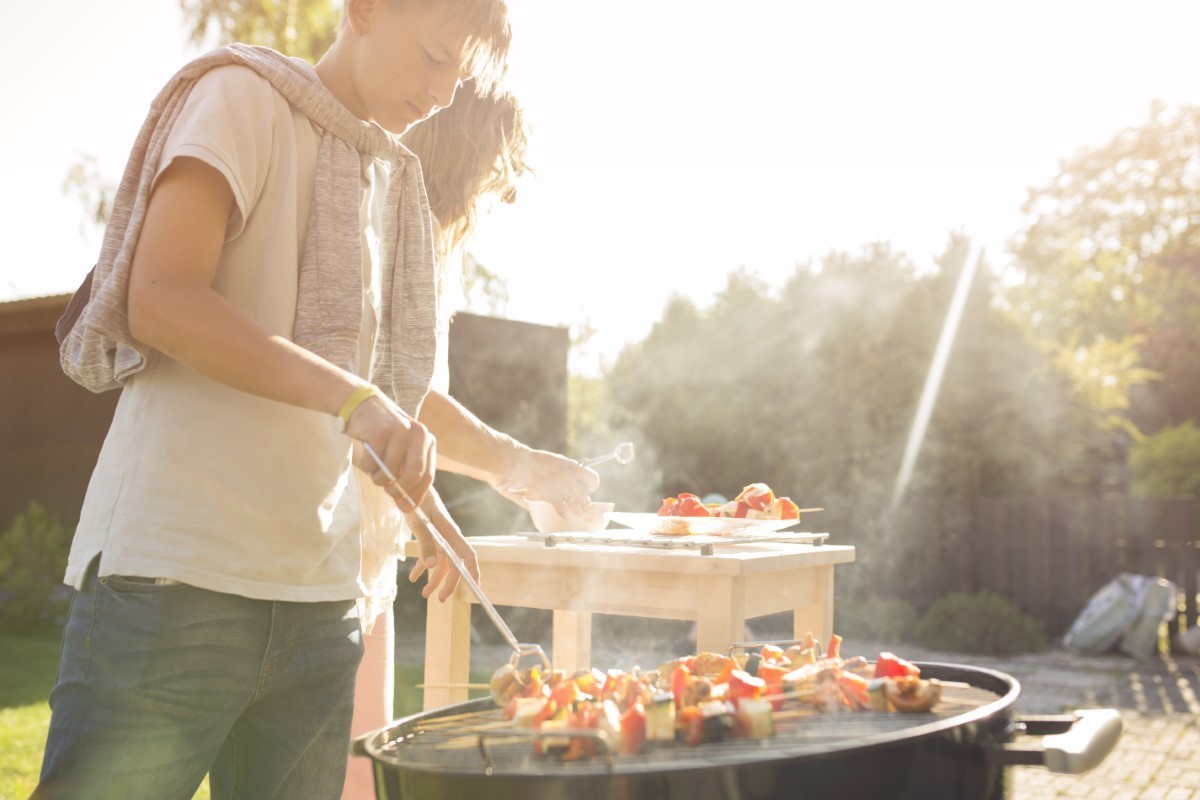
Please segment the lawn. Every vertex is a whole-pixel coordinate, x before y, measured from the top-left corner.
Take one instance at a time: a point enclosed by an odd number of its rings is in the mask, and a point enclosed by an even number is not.
[[[19,637],[0,634],[0,800],[26,800],[34,788],[39,773],[50,714],[47,698],[55,680],[60,644],[58,632],[31,637]],[[421,691],[414,687],[423,677],[420,666],[398,666],[395,687],[396,715],[401,716],[417,712],[421,706]],[[209,800],[207,778],[193,800]],[[472,676],[473,681],[480,680],[479,676]]]

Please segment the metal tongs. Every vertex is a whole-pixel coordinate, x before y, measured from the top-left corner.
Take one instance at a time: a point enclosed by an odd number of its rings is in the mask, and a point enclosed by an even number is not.
[[[362,446],[386,477],[394,483],[404,499],[413,504],[414,509],[413,513],[424,527],[440,551],[444,554],[474,595],[495,626],[514,651],[508,662],[514,669],[518,667],[522,658],[528,655],[537,655],[547,670],[551,669],[551,662],[540,645],[519,642],[482,589],[421,508],[415,504],[398,482],[395,476],[374,450],[369,443],[362,441]]]
[[[604,455],[583,459],[578,462],[581,466],[589,467],[614,460],[619,464],[624,465],[633,461],[635,457],[635,445],[630,442],[620,443],[613,452]]]

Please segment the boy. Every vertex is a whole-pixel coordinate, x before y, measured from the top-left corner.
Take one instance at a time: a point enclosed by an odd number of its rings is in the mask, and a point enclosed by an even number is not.
[[[502,72],[510,37],[504,0],[347,0],[345,29],[316,68],[258,48],[224,47],[186,66],[154,103],[119,191],[87,309],[63,342],[63,368],[94,391],[123,386],[118,409],[89,487],[68,565],[67,582],[78,589],[67,624],[38,798],[190,798],[209,771],[213,797],[335,798],[342,784],[356,669],[361,653],[357,600],[370,588],[363,542],[395,540],[393,513],[420,505],[477,578],[475,555],[430,489],[435,467],[434,437],[416,418],[432,373],[435,316],[429,212],[416,163],[392,136],[451,103],[460,81],[469,75],[486,87]],[[448,597],[458,579],[415,524],[424,554],[409,578],[431,571],[424,593]],[[368,443],[390,468],[393,481],[352,441]],[[451,408],[446,430],[470,440]]]

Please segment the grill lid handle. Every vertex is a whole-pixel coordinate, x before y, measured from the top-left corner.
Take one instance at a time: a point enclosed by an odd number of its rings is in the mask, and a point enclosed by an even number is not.
[[[1080,709],[1071,715],[1043,717],[1028,717],[1020,720],[1016,733],[1043,737],[1040,746],[1004,746],[993,751],[999,763],[1004,766],[1019,765],[1044,766],[1052,772],[1070,774],[1084,773],[1099,765],[1114,748],[1122,733],[1123,723],[1119,712],[1114,709]]]

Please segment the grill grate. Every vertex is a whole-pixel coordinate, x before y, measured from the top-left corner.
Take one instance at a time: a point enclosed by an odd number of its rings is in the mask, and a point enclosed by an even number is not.
[[[758,533],[739,533],[735,535],[707,534],[693,534],[685,536],[660,535],[633,530],[607,530],[600,533],[572,532],[541,533],[537,532],[523,532],[517,535],[536,541],[541,541],[547,547],[554,547],[560,544],[577,544],[606,547],[635,547],[668,550],[688,550],[699,551],[701,555],[712,555],[716,547],[741,545],[764,542],[821,545],[830,537],[828,533],[777,531],[766,531]]]
[[[682,742],[649,742],[641,754],[617,757],[612,767],[601,757],[570,762],[535,755],[531,738],[513,733],[512,723],[487,699],[422,714],[401,722],[381,732],[374,755],[382,762],[407,769],[465,773],[565,775],[614,771],[634,772],[797,757],[871,745],[892,738],[915,735],[984,708],[1002,698],[997,692],[963,683],[950,683],[943,686],[942,700],[931,714],[910,714],[865,712],[832,714],[816,712],[792,700],[775,717],[775,736],[764,739],[738,739],[690,746]],[[486,738],[487,758],[481,752],[480,737]]]

